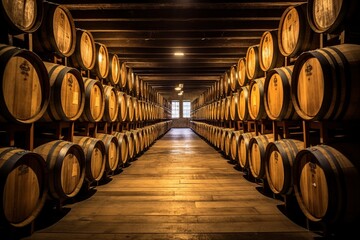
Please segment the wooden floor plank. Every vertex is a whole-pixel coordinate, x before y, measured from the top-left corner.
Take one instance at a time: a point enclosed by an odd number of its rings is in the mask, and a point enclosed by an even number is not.
[[[34,234],[20,237],[26,240],[50,240],[74,239],[81,240],[154,239],[186,239],[227,240],[260,239],[273,240],[277,239],[300,240],[320,239],[321,235],[309,230],[302,222],[295,221],[282,210],[283,201],[268,195],[261,191],[261,183],[256,182],[246,179],[246,174],[238,170],[214,148],[200,138],[189,129],[171,129],[168,133],[156,142],[120,173],[110,177],[109,181],[95,186],[91,193],[84,193],[66,202],[61,210],[50,209],[44,210],[35,223],[35,229]]]

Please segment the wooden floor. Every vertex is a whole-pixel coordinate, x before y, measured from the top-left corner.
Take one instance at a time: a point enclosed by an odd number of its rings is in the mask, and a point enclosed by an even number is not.
[[[226,159],[215,149],[195,134],[192,130],[175,128],[171,130],[160,139],[148,150],[119,174],[112,176],[110,181],[96,187],[91,196],[80,196],[75,200],[64,205],[61,213],[50,209],[46,213],[41,214],[35,224],[35,230],[33,234],[22,239],[56,240],[65,239],[88,240],[132,239],[237,239],[296,240],[323,239],[314,231],[309,231],[305,224],[291,220],[292,216],[283,211],[284,203],[281,199],[264,194],[262,190],[262,184],[247,179],[245,175]]]

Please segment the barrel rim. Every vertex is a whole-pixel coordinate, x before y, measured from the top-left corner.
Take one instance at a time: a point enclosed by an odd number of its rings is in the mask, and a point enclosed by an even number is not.
[[[51,93],[50,80],[47,70],[43,62],[39,56],[35,53],[29,50],[7,45],[3,44],[0,44],[0,47],[9,48],[9,51],[6,53],[4,58],[0,58],[1,63],[7,63],[12,57],[17,56],[23,57],[31,63],[37,63],[39,64],[32,65],[36,71],[39,77],[40,81],[41,87],[42,91],[41,108],[39,112],[33,118],[26,120],[21,120],[16,118],[11,114],[6,105],[4,97],[4,93],[0,95],[1,99],[0,103],[1,111],[1,115],[11,122],[14,122],[26,124],[35,122],[39,120],[44,114],[49,104],[50,100]],[[3,73],[5,69],[7,64],[0,64],[0,72]],[[3,93],[3,84],[0,84],[0,92]]]
[[[3,4],[0,4],[0,10],[2,18],[6,21],[7,25],[7,29],[10,33],[15,35],[23,33],[32,33],[38,30],[42,23],[44,15],[44,11],[43,0],[35,0],[36,4],[36,16],[32,25],[32,26],[27,29],[23,28],[21,28],[15,24],[14,23],[11,18],[6,12],[4,8]]]
[[[16,147],[5,147],[0,149],[5,149],[6,153],[16,151],[16,154],[14,154],[1,166],[0,171],[0,182],[5,184],[0,185],[0,192],[3,193],[4,191],[4,187],[7,179],[6,170],[12,170],[18,163],[19,165],[18,159],[19,160],[23,157],[33,157],[37,159],[39,164],[42,166],[43,175],[42,180],[40,183],[43,188],[41,189],[40,198],[38,201],[38,205],[35,210],[31,213],[29,217],[23,221],[19,223],[12,223],[7,220],[3,210],[3,198],[0,198],[0,223],[2,223],[16,227],[22,227],[28,225],[35,220],[40,213],[46,201],[48,192],[48,183],[47,179],[49,174],[47,169],[45,159],[41,155],[34,152]],[[16,160],[16,162],[10,161],[11,160]],[[3,154],[1,152],[0,156]]]

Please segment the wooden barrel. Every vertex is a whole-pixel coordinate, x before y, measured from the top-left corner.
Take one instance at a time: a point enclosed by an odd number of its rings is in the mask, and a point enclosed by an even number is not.
[[[266,178],[270,188],[273,193],[278,194],[282,194],[289,195],[293,193],[293,166],[296,156],[300,150],[304,149],[304,142],[298,140],[292,139],[282,139],[269,143],[266,149],[265,156],[265,164]]]
[[[223,150],[225,157],[229,158],[231,157],[230,153],[231,155],[231,140],[232,134],[234,130],[233,129],[229,129],[229,130],[224,131],[223,135],[224,141],[224,150]]]
[[[32,123],[40,119],[45,112],[49,103],[50,95],[50,83],[48,74],[44,64],[40,58],[34,53],[27,50],[1,44],[0,45],[0,97],[0,122]]]
[[[105,170],[106,157],[105,146],[104,142],[101,140],[96,138],[84,136],[73,136],[73,142],[81,146],[84,152],[85,156],[85,180],[90,183],[97,182],[103,177]]]
[[[267,134],[256,136],[250,139],[248,147],[249,161],[249,167],[253,177],[261,179],[266,178],[265,165],[265,154],[267,146],[269,143],[274,141],[274,134],[270,133],[272,134]]]
[[[220,110],[220,118],[218,119],[223,120],[225,119],[226,107],[226,97],[221,99]]]
[[[249,119],[248,103],[249,95],[249,86],[247,85],[242,87],[241,87],[238,94],[239,94],[237,109],[239,117],[240,120],[245,121]]]
[[[234,92],[231,98],[230,107],[229,112],[230,110],[230,119],[233,121],[239,120],[238,106],[239,102],[239,94],[237,91],[235,94]]]
[[[140,155],[141,150],[140,150],[142,143],[138,133],[139,133],[139,130],[133,129],[131,130],[130,130],[133,134],[133,138],[134,152],[133,157],[136,157],[139,153]]]
[[[110,83],[110,84],[114,86],[118,85],[118,84],[120,80],[120,63],[118,55],[113,53],[109,53],[109,70],[108,74],[106,78]]]
[[[268,116],[272,120],[295,120],[300,119],[294,108],[291,98],[291,78],[292,74],[293,66],[287,66],[285,67],[275,68],[270,70],[267,74],[265,79],[264,88],[264,100],[265,110]]]
[[[138,99],[137,104],[138,102],[138,109],[139,121],[143,121],[145,120],[144,117],[144,101]]]
[[[119,142],[117,138],[114,135],[101,133],[97,133],[95,137],[99,139],[104,143],[105,147],[106,160],[105,165],[105,173],[112,173],[118,169],[119,167],[119,158],[120,160],[119,153]]]
[[[6,27],[8,32],[12,34],[31,33],[35,31],[39,28],[42,23],[43,17],[43,0],[22,0],[20,1],[2,1],[2,4],[0,4],[0,15],[3,20],[6,21]]]
[[[231,120],[230,113],[231,98],[232,98],[231,96],[227,96],[225,101],[225,105],[224,120],[228,121],[226,120]]]
[[[105,107],[103,116],[102,120],[108,122],[115,122],[118,118],[119,107],[118,104],[118,98],[116,90],[113,86],[103,85],[104,93]]]
[[[238,80],[238,76],[237,67],[236,65],[232,65],[230,68],[229,72],[230,78],[230,88],[232,92],[235,92],[239,84]]]
[[[93,36],[90,31],[84,30],[85,29],[76,28],[76,44],[74,53],[71,56],[70,60],[72,65],[76,68],[80,68],[84,70],[91,70],[94,68],[96,59],[96,55],[95,42]]]
[[[137,136],[136,147],[136,149],[139,148],[136,152],[137,156],[138,155],[145,149],[144,145],[145,147],[143,136],[143,132],[141,128],[137,128],[136,130],[135,128],[135,132]]]
[[[145,150],[147,149],[149,145],[149,141],[148,130],[145,126],[144,128],[142,128],[143,144],[144,145],[143,149]]]
[[[48,174],[44,160],[40,155],[30,151],[11,147],[6,147],[4,148],[0,148],[0,223],[4,226],[8,225],[16,227],[23,227],[33,222],[37,217],[41,211],[46,200],[48,189]]]
[[[126,100],[127,112],[127,116],[126,121],[132,122],[133,120],[134,122],[135,111],[133,102],[133,98],[129,95],[126,95]]]
[[[127,67],[127,88],[129,92],[133,92],[134,91],[135,81],[135,75],[133,71],[133,68],[131,67]]]
[[[125,131],[125,135],[127,136],[128,144],[128,158],[129,160],[133,159],[134,155],[135,157],[135,152],[134,133],[130,131]]]
[[[113,135],[118,139],[119,151],[119,167],[125,167],[127,164],[129,159],[129,155],[128,140],[127,135],[123,132],[114,132]]]
[[[237,66],[238,82],[240,87],[242,87],[248,84],[249,80],[246,73],[246,58],[244,57],[238,60]]]
[[[256,45],[255,45],[248,47],[246,55],[245,68],[246,66],[246,74],[248,79],[251,80],[265,76],[264,75],[263,69],[262,71],[260,67],[259,56],[259,44],[258,44]]]
[[[225,97],[229,95],[231,89],[230,86],[230,71],[228,70],[224,72],[223,77],[223,94]]]
[[[329,33],[336,34],[340,33],[344,29],[350,30],[354,30],[359,33],[359,28],[358,24],[354,24],[359,22],[359,1],[330,0],[317,0],[315,1],[307,1],[307,19],[310,26],[312,30],[318,33]]]
[[[105,109],[105,99],[104,90],[103,86],[99,80],[97,80],[89,78],[83,78],[84,82],[85,90],[85,105],[83,113],[79,119],[79,120],[83,121],[94,122],[100,122],[103,117]]]
[[[265,110],[264,99],[264,86],[265,78],[259,78],[254,80],[253,80],[250,85],[249,95],[248,100],[248,107],[249,115],[251,119],[256,120],[266,119],[267,115]]]
[[[108,50],[106,46],[106,45],[103,44],[98,42],[95,42],[95,47],[96,51],[95,54],[96,58],[95,61],[95,65],[93,69],[91,71],[100,79],[106,79],[109,73],[110,65],[110,60]]]
[[[301,150],[297,155],[294,164],[294,189],[296,198],[301,210],[308,219],[312,221],[320,221],[331,224],[337,224],[341,223],[354,222],[358,221],[360,214],[360,191],[360,178],[359,169],[355,167],[352,161],[357,162],[359,154],[359,145],[358,143],[350,148],[350,152],[341,152],[336,148],[326,145],[318,145]]]
[[[134,85],[135,92],[135,96],[138,98],[140,98],[141,94],[141,87],[140,83],[141,85],[141,80],[139,76],[137,75],[135,75],[135,79],[134,81],[135,87]],[[160,96],[161,97],[159,94],[159,101],[158,101],[160,104],[161,106],[161,101],[160,98],[161,100]]]
[[[307,3],[300,3],[300,4],[288,7],[283,13],[281,17],[278,29],[278,43],[280,52],[285,56],[290,57],[295,57],[305,51],[318,48],[319,44],[319,38],[310,27],[307,18],[306,7],[307,9]]]
[[[82,148],[78,145],[72,142],[61,140],[54,140],[41,145],[35,148],[33,151],[41,155],[46,160],[46,164],[49,172],[49,177],[48,181],[49,187],[49,197],[53,199],[63,200],[74,197],[78,194],[84,181],[85,173],[85,157]]]
[[[307,120],[342,119],[346,119],[355,120],[360,119],[359,102],[360,104],[360,83],[357,78],[360,74],[360,45],[350,44],[343,44],[306,52],[300,55],[294,66],[292,77],[291,95],[293,104],[296,111],[301,118]]]
[[[119,84],[122,89],[124,90],[127,85],[127,67],[125,62],[122,62],[120,66],[120,80]]]
[[[240,136],[243,132],[243,130],[236,130],[238,131],[233,131],[231,132],[230,141],[230,152],[229,156],[231,160],[236,161],[238,161],[238,152],[240,141],[239,143]]]
[[[76,68],[68,67],[62,65],[46,62],[44,62],[50,78],[51,92],[50,101],[47,110],[43,116],[40,120],[49,122],[54,121],[74,121],[78,119],[83,112],[85,105],[85,92],[83,79],[80,72]]]
[[[33,36],[33,43],[34,51],[37,52],[55,53],[61,57],[70,57],[74,53],[76,44],[76,30],[75,26],[74,21],[70,12],[65,6],[45,1],[43,2],[44,8],[44,17],[42,23],[40,27]]]
[[[139,111],[140,111],[138,103],[138,99],[136,97],[132,97],[131,99],[132,101],[134,112],[133,122],[134,121],[139,121],[140,116]]]
[[[278,40],[278,29],[274,29],[274,30],[265,31],[262,36],[260,41],[259,50],[259,62],[261,69],[265,72],[271,69],[283,66],[284,62],[285,62],[285,58],[281,53],[279,49]]]
[[[117,90],[118,107],[119,107],[118,114],[118,121],[123,122],[125,122],[127,118],[128,109],[127,104],[127,96],[124,92],[118,91]]]
[[[247,133],[243,133],[239,136],[238,153],[238,158],[240,167],[244,169],[249,169],[249,165],[248,148],[250,140],[255,136],[256,136],[255,132],[245,132]]]
[[[139,77],[139,89],[140,87],[139,91],[139,95],[141,98],[142,99],[146,98],[145,97],[144,83],[145,84],[143,80]]]

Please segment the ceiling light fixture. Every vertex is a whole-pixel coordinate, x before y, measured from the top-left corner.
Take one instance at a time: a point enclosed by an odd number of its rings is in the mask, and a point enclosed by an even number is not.
[[[177,94],[179,95],[183,95],[183,91],[181,91]]]
[[[174,55],[177,56],[184,56],[184,53],[182,52],[175,52]]]
[[[176,92],[177,91],[179,91],[183,88],[179,87],[175,87]]]

